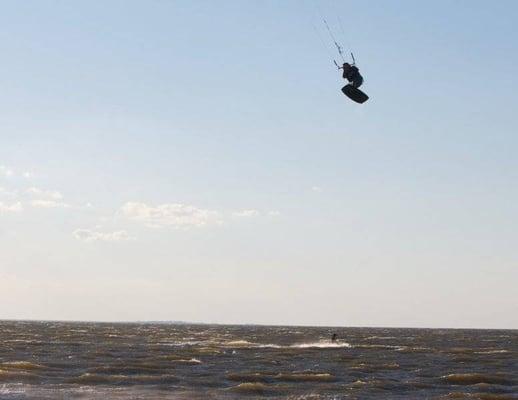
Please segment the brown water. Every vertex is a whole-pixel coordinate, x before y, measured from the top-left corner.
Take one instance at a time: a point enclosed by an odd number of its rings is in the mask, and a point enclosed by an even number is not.
[[[67,323],[59,322],[16,322],[0,321],[0,399],[255,399],[259,398],[288,399],[518,399],[518,331],[406,329],[277,327],[153,324]],[[335,331],[340,339],[333,344],[329,338]]]

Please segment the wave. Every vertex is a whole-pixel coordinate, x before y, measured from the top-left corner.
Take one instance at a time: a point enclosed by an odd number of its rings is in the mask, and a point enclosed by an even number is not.
[[[441,351],[445,353],[458,354],[464,354],[468,355],[473,353],[474,351],[475,350],[471,348],[459,347],[455,347],[457,348],[452,348]]]
[[[202,364],[202,361],[198,360],[200,359],[193,358],[189,358],[191,359],[181,359],[169,360],[172,362],[187,364]]]
[[[366,340],[374,339],[381,340],[387,340],[398,339],[397,337],[393,336],[369,336],[371,337],[367,337]]]
[[[76,377],[68,379],[68,383],[85,384],[90,384],[117,383],[124,379],[127,376],[121,375],[103,375],[92,373],[86,373]]]
[[[46,367],[42,365],[25,361],[9,361],[11,362],[6,362],[0,363],[0,367],[3,368],[10,370],[16,369],[17,370],[36,370],[45,369]]]
[[[195,341],[191,340],[187,341],[169,342],[158,342],[153,344],[158,345],[176,347],[201,346],[209,352],[213,352],[217,351],[216,347],[221,347],[233,349],[258,349],[262,348],[269,349],[267,348],[276,349],[302,349],[319,348],[323,349],[330,348],[330,349],[337,348],[347,348],[352,347],[349,343],[340,341],[336,342],[332,342],[328,340],[324,341],[291,344],[285,345],[270,343],[260,343],[240,339],[242,340],[220,341],[209,340],[207,341]]]
[[[30,345],[42,345],[48,343],[43,341],[30,339],[7,339],[9,340],[4,340],[3,343],[22,343]]]
[[[0,369],[0,382],[30,382],[37,381],[41,379],[41,377],[35,374],[29,372],[19,371],[12,371]]]
[[[165,375],[106,375],[91,373],[86,373],[67,380],[68,383],[83,384],[135,384],[148,384],[169,383],[178,382],[178,378],[176,376],[167,374]]]
[[[329,373],[319,372],[304,371],[302,372],[275,373],[271,372],[231,373],[227,375],[227,380],[248,383],[270,383],[273,381],[298,382],[331,382],[335,380],[335,376]]]
[[[378,371],[387,370],[395,370],[400,369],[400,365],[396,363],[369,364],[361,363],[360,364],[354,365],[350,367],[348,367],[352,370],[357,370],[355,371],[370,373]]]
[[[190,349],[191,353],[195,353],[199,355],[217,355],[222,353],[225,351],[212,347],[197,347],[199,348]]]
[[[347,385],[351,388],[358,389],[360,388],[369,390],[372,389],[380,389],[392,391],[396,391],[398,388],[398,383],[393,380],[386,379],[382,379],[364,380],[359,379]]]
[[[464,399],[487,400],[516,400],[516,396],[509,394],[482,393],[474,393],[456,392],[452,392],[440,398],[441,399]]]
[[[397,348],[396,347],[396,351],[403,353],[424,353],[435,352],[436,350],[432,348],[428,347],[420,346],[412,346],[414,347],[408,346],[401,346]]]
[[[232,373],[227,375],[227,379],[231,381],[250,382],[260,382],[265,383],[270,381],[274,378],[275,374],[271,373],[262,373],[258,372],[256,373]]]
[[[254,382],[246,382],[230,388],[231,391],[233,391],[244,394],[264,394],[269,390],[268,386],[262,383]]]
[[[223,343],[225,345],[229,347],[257,347],[258,343],[250,342],[246,340],[233,340],[235,341],[230,341]]]
[[[288,347],[293,348],[348,348],[352,347],[349,343],[343,342],[334,342],[326,341],[324,342],[316,342],[304,343],[291,345]]]
[[[380,389],[389,391],[394,392],[400,389],[403,385],[395,380],[389,379],[376,379],[363,381],[359,379],[354,382],[348,385],[351,388],[357,389],[360,388],[369,390],[374,389]]]
[[[354,348],[367,349],[372,349],[391,350],[397,350],[401,351],[406,347],[404,346],[391,345],[373,344],[357,344],[359,345],[355,345],[351,346]]]
[[[181,347],[194,346],[200,345],[217,344],[214,342],[209,340],[207,341],[186,340],[188,341],[161,342],[157,342],[152,344],[154,345],[165,346],[177,347]]]
[[[155,365],[138,363],[137,364],[131,363],[121,365],[110,365],[94,367],[87,370],[88,373],[94,374],[113,375],[136,374],[148,373],[152,374],[154,373],[158,373],[163,370],[163,366],[159,365]]]
[[[328,373],[281,373],[274,375],[275,379],[283,381],[298,382],[330,382],[335,380],[334,376]]]
[[[363,381],[359,379],[349,385],[353,388],[361,388],[368,384],[366,383],[368,382]]]
[[[463,385],[492,384],[507,385],[512,385],[515,383],[508,376],[501,374],[495,374],[471,373],[458,373],[456,374],[452,374],[446,375],[441,377],[441,379],[450,384]]]
[[[322,349],[331,348],[348,348],[352,346],[348,343],[344,342],[339,342],[323,341],[315,342],[299,343],[287,345],[270,344],[266,344],[251,342],[244,340],[239,340],[235,341],[225,342],[225,346],[232,348],[243,348],[247,349],[256,348],[288,349],[305,349],[318,348]]]
[[[499,350],[488,350],[475,352],[475,354],[498,354],[511,353],[507,350],[501,349]]]
[[[173,363],[195,364],[200,364],[203,362],[202,361],[196,358],[192,357],[188,358],[189,356],[185,355],[169,354],[168,355],[158,356],[158,359],[167,361]]]

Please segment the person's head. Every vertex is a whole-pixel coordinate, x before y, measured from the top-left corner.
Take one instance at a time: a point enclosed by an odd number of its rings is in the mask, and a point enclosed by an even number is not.
[[[349,63],[345,62],[343,65],[343,69],[349,69],[351,66]]]

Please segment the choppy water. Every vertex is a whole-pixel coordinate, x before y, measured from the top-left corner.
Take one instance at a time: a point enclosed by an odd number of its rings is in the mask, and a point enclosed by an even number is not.
[[[0,399],[252,399],[259,398],[292,399],[518,399],[518,331],[334,328],[143,324],[120,324],[0,321]],[[336,344],[328,340],[334,331],[341,338]]]

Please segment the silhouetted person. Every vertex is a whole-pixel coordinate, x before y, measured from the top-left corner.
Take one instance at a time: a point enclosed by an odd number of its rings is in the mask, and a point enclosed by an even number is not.
[[[334,342],[337,340],[337,334],[335,333],[334,332],[331,339],[333,343]]]
[[[344,63],[342,69],[343,67],[343,78],[350,82],[351,86],[355,88],[359,88],[363,83],[363,78],[359,72],[359,69],[354,65],[352,65],[348,63]]]

